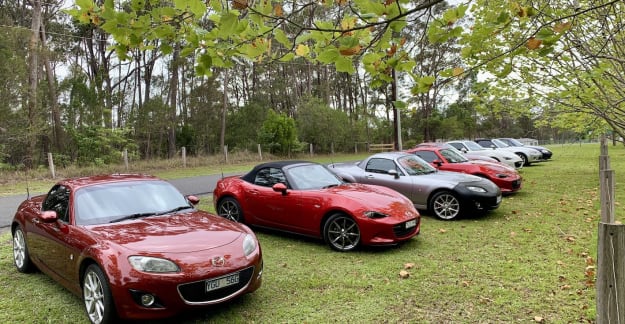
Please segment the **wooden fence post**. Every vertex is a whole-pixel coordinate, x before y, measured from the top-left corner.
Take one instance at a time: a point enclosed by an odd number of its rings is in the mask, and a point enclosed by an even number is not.
[[[599,224],[599,233],[596,286],[597,292],[597,313],[596,323],[600,324],[611,323],[624,323],[625,319],[625,258],[623,257],[625,253],[625,225],[621,224],[607,224],[603,222]]]
[[[260,160],[262,161],[263,160],[262,153],[261,144],[257,144],[257,148]]]
[[[225,162],[228,163],[228,145],[224,145],[224,152]]]
[[[313,145],[311,142],[309,145],[309,150],[310,152],[309,151],[311,158],[313,155]]]
[[[596,320],[597,324],[614,323],[625,323],[625,224],[615,224],[614,200],[615,196],[614,170],[610,170],[610,161],[607,152],[607,146],[604,134],[601,138],[601,153],[599,159],[600,203],[601,209],[601,218],[598,231],[598,245],[596,279]]]
[[[186,168],[186,147],[182,147],[181,149],[181,153],[182,159],[183,167]]]

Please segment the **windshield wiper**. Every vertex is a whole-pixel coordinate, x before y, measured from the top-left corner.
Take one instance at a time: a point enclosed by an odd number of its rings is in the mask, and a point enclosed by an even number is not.
[[[185,206],[180,206],[167,211],[156,213],[154,214],[157,215],[162,215],[171,213],[175,213],[175,212],[187,209],[194,208],[192,207],[187,205]]]
[[[129,215],[124,216],[113,220],[108,223],[112,223],[119,222],[125,220],[138,218],[152,216],[157,215],[157,213],[153,212],[146,212],[142,213],[137,213]]]
[[[331,185],[327,185],[321,188],[325,189],[338,186],[340,184],[329,184]]]

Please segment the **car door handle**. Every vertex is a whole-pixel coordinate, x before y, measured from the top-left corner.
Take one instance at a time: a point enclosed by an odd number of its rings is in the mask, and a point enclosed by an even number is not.
[[[254,195],[258,195],[258,191],[256,190],[249,190],[248,193]]]
[[[369,179],[373,179],[376,178],[372,175],[366,175],[365,178]]]

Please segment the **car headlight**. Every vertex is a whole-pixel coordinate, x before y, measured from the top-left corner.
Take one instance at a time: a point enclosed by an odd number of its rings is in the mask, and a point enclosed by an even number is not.
[[[471,191],[482,193],[488,192],[487,191],[487,190],[481,187],[475,186],[467,186],[466,188]]]
[[[363,214],[368,218],[373,219],[378,219],[388,217],[386,214],[374,211],[367,211]]]
[[[173,272],[179,272],[180,268],[172,261],[166,259],[153,257],[141,256],[130,256],[128,258],[129,262],[133,268],[139,271],[146,272],[164,273]]]
[[[244,253],[246,257],[253,253],[255,250],[257,245],[253,235],[249,234],[247,234],[243,241],[243,245],[242,245]]]

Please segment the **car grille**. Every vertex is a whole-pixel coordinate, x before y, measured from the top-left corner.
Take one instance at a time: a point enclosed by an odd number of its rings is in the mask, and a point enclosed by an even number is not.
[[[186,284],[179,285],[178,290],[184,301],[189,304],[208,304],[222,300],[231,296],[239,292],[239,291],[247,286],[252,278],[254,271],[254,266],[241,270],[239,273],[239,282],[233,285],[207,292],[206,289],[206,281],[203,280]]]
[[[517,189],[521,187],[521,181],[519,178],[518,180],[514,180],[512,183],[512,187],[513,189]]]
[[[418,226],[418,220],[417,222],[417,226],[414,226],[410,228],[406,229],[406,223],[401,223],[394,226],[393,227],[393,231],[396,237],[400,238],[403,237],[410,235],[411,233],[415,231]]]

